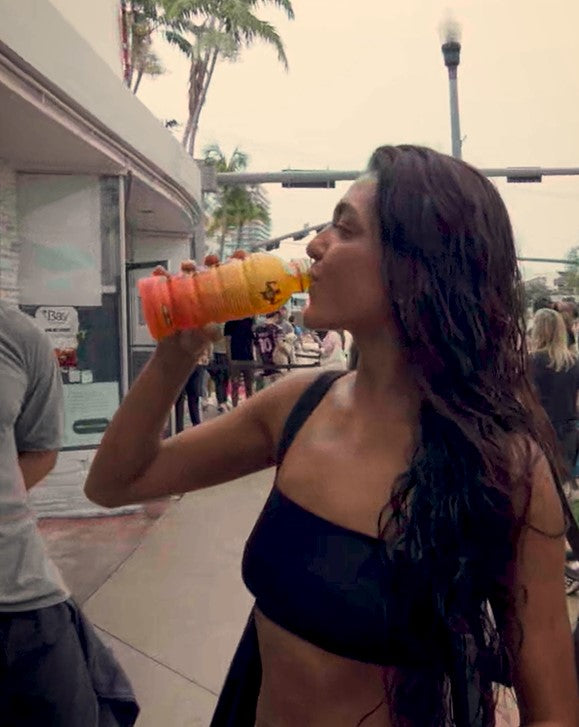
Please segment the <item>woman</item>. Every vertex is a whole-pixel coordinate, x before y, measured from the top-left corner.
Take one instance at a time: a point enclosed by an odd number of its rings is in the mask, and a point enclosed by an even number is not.
[[[88,497],[108,506],[208,487],[279,463],[275,484],[245,549],[242,575],[257,601],[235,662],[236,674],[228,681],[230,714],[216,716],[213,724],[337,727],[431,727],[450,724],[494,726],[494,679],[513,680],[524,725],[576,727],[579,717],[575,668],[563,586],[564,522],[554,479],[557,468],[548,431],[527,379],[518,267],[508,215],[496,188],[482,175],[462,162],[416,146],[377,148],[370,161],[369,173],[353,184],[334,210],[333,222],[308,245],[313,281],[303,323],[309,328],[350,330],[360,353],[356,372],[300,372],[261,392],[237,410],[162,443],[159,437],[167,412],[188,374],[184,353],[193,361],[212,328],[163,340],[108,428],[86,484]],[[256,634],[260,651],[250,648]]]
[[[175,403],[176,423],[176,430],[178,434],[184,430],[184,410],[185,400],[187,400],[188,409],[192,427],[201,424],[200,401],[203,395],[203,384],[204,378],[211,356],[211,345],[207,345],[200,355],[196,365],[187,380],[182,390]]]
[[[229,368],[227,354],[226,340],[223,334],[224,325],[220,325],[220,332],[221,338],[213,344],[213,356],[208,367],[209,373],[214,382],[217,403],[218,413],[225,413],[228,409],[228,396],[227,392],[229,381]]]
[[[213,355],[208,366],[208,372],[214,382],[218,413],[221,414],[228,410],[229,366],[227,352],[227,342],[223,334],[224,330],[223,323],[220,327],[220,335],[219,340],[215,341],[213,345]],[[214,254],[208,254],[203,261],[206,268],[217,267],[221,264],[218,256]]]
[[[551,309],[541,309],[534,315],[532,342],[531,368],[534,382],[541,402],[552,424],[563,452],[566,465],[570,473],[574,469],[577,456],[577,397],[579,390],[579,364],[576,353],[568,346],[568,332],[562,315]]]

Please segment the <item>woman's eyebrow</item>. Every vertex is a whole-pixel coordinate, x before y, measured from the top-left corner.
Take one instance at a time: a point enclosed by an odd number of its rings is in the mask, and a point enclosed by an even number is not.
[[[333,217],[334,221],[343,215],[348,214],[352,216],[356,219],[358,219],[358,213],[355,207],[349,203],[345,201],[341,201],[335,206]]]

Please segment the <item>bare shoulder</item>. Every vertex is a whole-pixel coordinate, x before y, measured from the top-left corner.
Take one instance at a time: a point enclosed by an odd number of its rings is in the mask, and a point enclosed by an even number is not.
[[[526,525],[539,532],[552,537],[563,534],[565,526],[565,520],[560,498],[551,466],[545,453],[538,443],[530,438],[517,435],[512,437],[509,442],[509,447],[511,454],[513,481],[515,485],[513,495],[516,512],[523,517]]]
[[[284,425],[293,407],[301,396],[319,377],[321,373],[320,368],[313,368],[309,370],[293,373],[287,376],[253,396],[243,407],[247,407],[247,414],[258,419],[267,430],[275,447],[279,441]]]

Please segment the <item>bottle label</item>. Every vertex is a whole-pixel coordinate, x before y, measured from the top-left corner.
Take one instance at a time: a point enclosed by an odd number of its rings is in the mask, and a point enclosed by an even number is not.
[[[282,303],[283,299],[282,292],[280,288],[278,280],[269,280],[265,282],[265,288],[260,291],[260,296],[267,302],[271,305],[275,305],[277,302]]]

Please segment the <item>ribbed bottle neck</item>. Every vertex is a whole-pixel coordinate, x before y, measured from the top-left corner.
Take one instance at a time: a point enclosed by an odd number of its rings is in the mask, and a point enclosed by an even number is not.
[[[300,259],[294,259],[290,261],[290,264],[295,273],[295,275],[299,288],[299,292],[305,292],[309,289],[310,283],[310,278],[309,274],[312,262],[309,258],[302,258]]]

